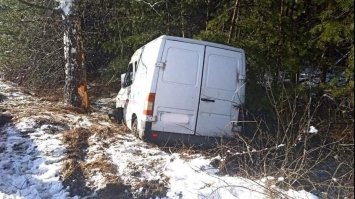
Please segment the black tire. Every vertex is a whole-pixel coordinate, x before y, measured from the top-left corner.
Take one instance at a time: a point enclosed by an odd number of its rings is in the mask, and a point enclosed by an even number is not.
[[[125,123],[124,122],[124,115],[123,117],[124,113],[124,109],[122,108],[118,108],[116,109],[117,111],[116,118],[118,119],[116,119],[119,124]]]
[[[123,108],[116,108],[113,110],[111,110],[108,114],[110,120],[119,124],[122,124],[123,122]]]
[[[139,137],[138,126],[138,122],[137,118],[134,117],[132,118],[133,122],[132,120],[132,125],[131,130],[132,128],[132,133],[137,137]]]

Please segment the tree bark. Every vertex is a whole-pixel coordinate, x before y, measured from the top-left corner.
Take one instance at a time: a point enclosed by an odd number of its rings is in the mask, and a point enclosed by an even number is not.
[[[183,3],[180,4],[180,10],[181,8],[180,12],[181,22],[181,35],[184,39],[185,37],[185,20]]]
[[[228,39],[227,43],[229,44],[231,41],[232,37],[236,24],[238,20],[239,14],[239,8],[240,0],[236,0],[235,2],[232,18],[230,28]]]
[[[210,9],[209,11],[210,4],[210,0],[206,0],[206,16],[205,27],[205,31],[209,30],[208,29],[208,24],[210,16]]]
[[[65,25],[64,40],[65,67],[65,76],[64,99],[66,104],[75,107],[83,108],[88,110],[90,106],[90,103],[88,98],[86,77],[85,56],[83,47],[83,43],[81,35],[81,21],[76,6],[72,6],[71,10],[68,14],[63,13],[63,17]]]

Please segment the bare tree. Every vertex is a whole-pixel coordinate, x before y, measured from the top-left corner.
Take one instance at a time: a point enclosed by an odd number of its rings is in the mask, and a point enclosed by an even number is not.
[[[235,29],[236,24],[238,21],[239,16],[239,12],[240,0],[236,0],[234,6],[234,8],[231,22],[229,34],[227,43],[230,43],[232,38],[233,33]]]
[[[62,11],[62,17],[65,25],[65,29],[63,38],[64,42],[65,68],[65,76],[64,99],[66,104],[76,107],[81,107],[85,109],[89,109],[90,105],[88,97],[87,86],[85,60],[85,55],[83,47],[83,42],[81,34],[81,22],[80,17],[78,13],[78,4],[81,1],[69,0],[57,0],[59,3],[59,7]]]

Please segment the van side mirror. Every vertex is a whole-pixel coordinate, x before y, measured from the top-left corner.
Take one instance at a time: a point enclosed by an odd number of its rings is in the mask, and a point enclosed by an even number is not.
[[[126,74],[126,73],[122,74],[121,75],[121,88],[122,88],[126,87],[124,85]]]

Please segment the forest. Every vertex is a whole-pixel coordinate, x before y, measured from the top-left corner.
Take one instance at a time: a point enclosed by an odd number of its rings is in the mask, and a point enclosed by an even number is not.
[[[286,142],[291,145],[304,135],[303,149],[288,147],[286,157],[281,162],[276,158],[267,166],[280,168],[287,165],[287,169],[296,170],[305,174],[296,177],[310,179],[313,174],[308,173],[310,165],[324,165],[323,162],[339,152],[344,153],[343,162],[335,169],[329,169],[341,179],[339,186],[333,185],[335,195],[344,196],[354,191],[353,178],[354,160],[353,156],[354,138],[354,0],[348,0],[157,0],[0,0],[0,73],[4,78],[41,96],[50,94],[64,100],[75,107],[82,103],[68,93],[72,87],[89,87],[83,98],[89,98],[98,93],[91,92],[92,85],[99,85],[99,91],[117,92],[120,88],[120,75],[126,71],[131,55],[141,46],[162,35],[167,35],[190,38],[224,44],[244,49],[247,61],[245,117],[252,123],[245,123],[246,134],[252,134],[247,142],[251,145],[255,144],[262,148],[271,143]],[[304,132],[314,126],[322,133],[308,137]],[[255,172],[248,170],[248,164],[257,165],[259,161],[243,162],[248,174]],[[68,67],[72,67],[74,75],[73,79],[68,79]],[[311,181],[310,186],[321,187],[326,185]],[[325,157],[321,160],[309,158],[311,156]],[[260,162],[266,161],[260,152]],[[306,149],[313,152],[306,157]],[[68,49],[68,39],[73,46]],[[295,163],[291,160],[300,158],[299,162]],[[238,144],[245,145],[243,140]],[[84,108],[89,108],[87,103]]]
[[[335,96],[347,97],[351,102],[353,97],[353,67],[354,47],[353,43],[354,29],[354,3],[350,0],[339,1],[335,0],[328,1],[318,0],[309,1],[281,0],[274,1],[264,0],[259,1],[225,0],[220,1],[208,0],[193,0],[151,1],[145,0],[119,1],[100,0],[96,1],[76,0],[75,5],[75,15],[83,42],[83,50],[85,54],[85,65],[89,79],[99,79],[110,83],[118,80],[121,72],[125,70],[130,57],[136,49],[151,40],[161,35],[169,35],[193,38],[227,44],[245,49],[248,61],[248,79],[251,83],[267,79],[265,75],[275,83],[286,75],[293,85],[299,84],[300,74],[307,68],[318,73],[320,89],[332,91]],[[30,88],[55,89],[63,86],[64,72],[63,33],[65,29],[60,10],[56,1],[27,0],[1,0],[0,9],[1,35],[0,65],[3,72],[11,79]],[[340,79],[344,80],[341,86],[337,85]]]
[[[281,0],[274,1],[264,0],[257,1],[227,0],[218,1],[210,0],[174,0],[150,1],[146,0],[118,1],[103,0],[95,1],[81,0],[73,1],[72,10],[66,21],[59,3],[68,5],[72,1],[38,0],[1,0],[0,9],[0,71],[6,74],[6,78],[35,91],[47,93],[52,92],[59,93],[66,89],[65,70],[66,60],[64,50],[63,38],[66,34],[67,28],[75,29],[73,35],[77,49],[77,63],[84,83],[100,82],[104,87],[119,90],[120,74],[125,72],[130,58],[134,51],[149,41],[161,35],[179,36],[226,44],[244,49],[247,57],[247,89],[246,110],[264,117],[274,117],[275,107],[286,106],[285,99],[294,99],[302,105],[322,101],[322,109],[332,109],[335,120],[341,119],[341,123],[352,123],[354,100],[354,2],[350,0],[313,1]]]

